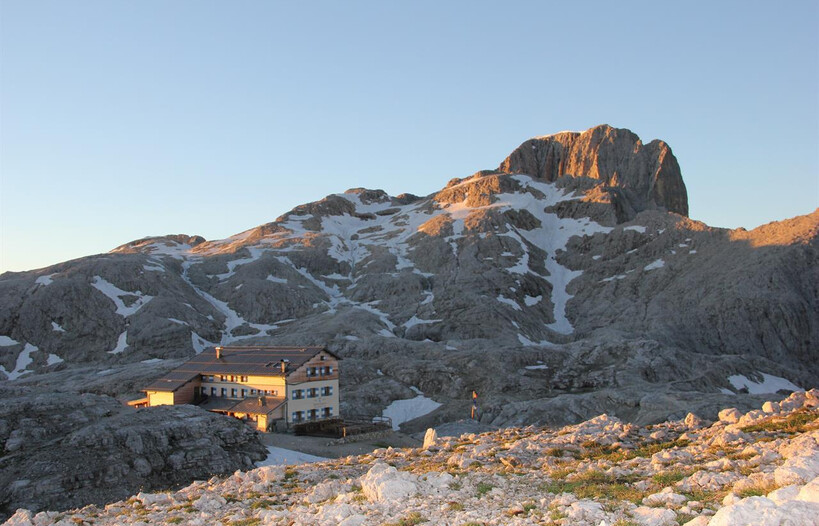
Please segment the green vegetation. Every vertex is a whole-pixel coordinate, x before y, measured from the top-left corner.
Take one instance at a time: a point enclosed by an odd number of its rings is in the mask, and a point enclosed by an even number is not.
[[[459,502],[453,501],[448,503],[448,509],[451,511],[463,511],[465,508],[463,504]]]
[[[778,432],[790,434],[802,433],[808,431],[809,425],[819,417],[819,411],[801,410],[791,414],[785,418],[778,418],[774,417],[760,423],[742,427],[741,430],[745,432]]]
[[[479,482],[477,486],[477,497],[479,498],[483,496],[493,489],[495,487],[490,484],[483,482]]]
[[[651,477],[653,481],[663,486],[668,486],[681,480],[692,473],[692,470],[674,469],[655,474]]]
[[[383,526],[413,526],[425,522],[429,521],[417,512],[413,512],[405,517],[394,523],[387,523]]]
[[[182,522],[183,522],[184,519],[181,517],[173,517],[168,519],[167,518],[167,523],[170,524],[178,524]]]
[[[249,507],[254,510],[259,509],[267,509],[279,503],[275,500],[265,499],[257,500],[253,502]]]
[[[540,486],[543,491],[556,494],[565,493],[571,493],[580,498],[626,500],[637,504],[646,496],[646,492],[638,490],[630,484],[635,481],[637,476],[615,477],[599,471],[588,471],[570,480],[553,480]]]
[[[236,520],[228,522],[229,526],[256,526],[261,523],[261,519],[257,518],[249,518],[245,519]]]

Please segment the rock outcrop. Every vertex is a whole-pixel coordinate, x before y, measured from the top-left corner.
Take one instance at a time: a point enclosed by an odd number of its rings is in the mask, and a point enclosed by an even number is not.
[[[688,202],[686,189],[677,160],[666,143],[657,139],[644,145],[637,135],[626,129],[619,129],[606,125],[600,125],[584,132],[564,132],[527,140],[502,162],[498,170],[507,173],[519,173],[532,175],[541,180],[552,182],[564,177],[589,178],[602,182],[616,207],[620,220],[631,220],[639,212],[659,207],[684,216],[688,216]]]
[[[0,459],[0,518],[6,517],[20,507],[31,509],[62,509],[90,504],[102,504],[127,497],[141,491],[162,490],[215,475],[253,467],[253,463],[266,457],[267,451],[261,444],[257,433],[240,421],[213,414],[191,406],[167,406],[133,410],[106,396],[89,394],[41,393],[28,391],[17,393],[4,392],[0,405],[0,443],[4,444],[3,455]]]

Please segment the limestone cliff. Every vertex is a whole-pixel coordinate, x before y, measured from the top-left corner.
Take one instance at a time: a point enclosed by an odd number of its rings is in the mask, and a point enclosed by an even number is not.
[[[601,125],[582,132],[563,132],[526,141],[501,163],[498,170],[503,172],[528,174],[551,183],[562,177],[587,177],[602,182],[618,207],[620,221],[630,220],[638,213],[645,210],[660,208],[685,216],[689,214],[686,188],[682,178],[680,168],[669,146],[664,141],[656,140],[644,145],[638,136],[626,129],[619,129],[606,125]]]

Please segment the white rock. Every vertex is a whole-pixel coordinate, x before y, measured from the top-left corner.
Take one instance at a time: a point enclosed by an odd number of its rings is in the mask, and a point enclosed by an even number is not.
[[[788,458],[781,466],[777,467],[774,473],[776,484],[780,486],[784,486],[794,484],[802,484],[813,479],[819,475],[819,455],[816,454],[808,456],[799,456]]]
[[[819,504],[799,501],[789,501],[779,506],[771,500],[765,497],[750,497],[741,500],[731,505],[721,508],[711,519],[708,526],[784,526],[788,525],[797,526],[805,526],[816,525],[819,512]]]
[[[766,497],[778,505],[781,505],[788,501],[794,500],[800,491],[801,487],[797,485],[791,485],[772,491]]]
[[[655,506],[678,507],[686,502],[687,500],[685,496],[675,493],[671,487],[666,487],[660,492],[649,495],[643,499],[642,503],[647,506]]]
[[[34,526],[32,519],[32,514],[29,510],[23,509],[18,509],[13,516],[8,519],[4,524],[4,526]]]
[[[695,518],[683,524],[683,526],[708,526],[708,524],[710,519],[711,518],[703,515]]]
[[[762,407],[762,411],[769,414],[778,414],[780,411],[780,406],[778,402],[766,401]]]
[[[422,449],[426,449],[430,447],[435,446],[438,439],[438,436],[436,430],[432,428],[428,428],[425,434]]]
[[[724,422],[730,424],[737,423],[742,415],[736,408],[729,408],[721,410],[718,414],[719,421]]]
[[[417,490],[417,486],[415,482],[415,476],[405,472],[400,472],[393,467],[381,462],[377,462],[367,473],[360,478],[360,484],[365,495],[370,501],[377,502],[394,502],[406,497],[413,495]]]
[[[645,526],[665,526],[676,525],[676,513],[672,510],[657,508],[653,508],[645,506],[639,506],[629,512],[636,521]]]
[[[145,507],[153,505],[161,506],[170,504],[172,499],[170,495],[166,493],[146,493],[140,492],[136,495],[136,499],[140,501]]]
[[[798,500],[808,502],[819,503],[819,476],[801,488],[795,500]]]
[[[359,526],[363,525],[366,521],[366,516],[359,514],[348,517],[337,524],[340,526]]]
[[[606,518],[606,514],[600,503],[584,499],[571,504],[566,511],[567,517],[568,518],[575,522],[584,521],[596,523]]]

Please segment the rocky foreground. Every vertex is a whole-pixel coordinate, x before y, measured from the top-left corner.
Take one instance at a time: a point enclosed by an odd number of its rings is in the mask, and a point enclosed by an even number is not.
[[[798,393],[745,414],[727,408],[711,426],[691,413],[683,420],[641,427],[604,415],[558,430],[530,427],[442,438],[428,430],[423,449],[378,449],[371,454],[297,466],[270,466],[195,483],[176,492],[146,493],[101,508],[93,506],[66,512],[33,513],[21,509],[6,523],[10,525],[144,524],[307,525],[495,525],[500,524],[597,525],[813,525],[819,519],[819,390]]]

